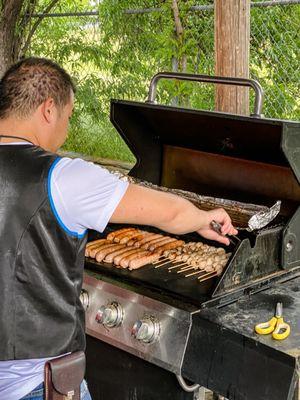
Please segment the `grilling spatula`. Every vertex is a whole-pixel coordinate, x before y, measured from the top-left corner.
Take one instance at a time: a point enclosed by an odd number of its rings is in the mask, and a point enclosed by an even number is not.
[[[281,206],[281,201],[277,201],[274,205],[266,210],[261,211],[253,215],[248,221],[248,227],[244,228],[237,228],[240,230],[245,230],[249,232],[261,229],[269,224],[279,213]],[[211,221],[211,228],[218,233],[222,235],[221,231],[222,225],[215,221]],[[226,236],[232,244],[237,245],[241,240],[235,235],[226,235]]]

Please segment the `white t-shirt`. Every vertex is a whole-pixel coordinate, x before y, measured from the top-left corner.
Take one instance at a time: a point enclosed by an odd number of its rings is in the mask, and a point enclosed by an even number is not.
[[[101,167],[81,159],[59,158],[53,164],[50,169],[48,179],[48,194],[53,213],[63,229],[71,235],[82,237],[87,229],[92,229],[102,232],[106,226],[128,187],[128,183],[121,180]],[[18,400],[30,392],[43,381],[44,365],[48,359],[33,359],[25,360],[0,361],[0,400]],[[21,143],[11,143],[12,145],[23,144],[28,144],[22,141]]]

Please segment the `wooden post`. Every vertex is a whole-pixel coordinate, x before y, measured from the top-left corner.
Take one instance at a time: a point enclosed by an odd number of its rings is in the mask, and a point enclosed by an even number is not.
[[[249,78],[249,56],[250,34],[250,0],[215,0],[215,75],[220,76],[240,77]],[[217,85],[216,90],[216,110],[238,114],[249,115],[249,88],[236,87],[225,85]]]

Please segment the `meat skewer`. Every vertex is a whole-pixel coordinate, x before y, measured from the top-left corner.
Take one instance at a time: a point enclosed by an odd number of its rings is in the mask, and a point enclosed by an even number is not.
[[[215,267],[212,263],[208,263],[208,265],[204,259],[201,265],[201,266],[202,267],[195,265],[196,269],[197,270],[186,275],[185,276],[185,277],[189,277],[200,273],[204,275],[206,271],[208,273],[215,272]]]
[[[199,280],[199,282],[203,282],[209,279],[211,279],[215,277],[220,275],[221,274],[223,270],[222,266],[219,266],[221,267],[215,269],[215,270],[204,275],[198,278]]]

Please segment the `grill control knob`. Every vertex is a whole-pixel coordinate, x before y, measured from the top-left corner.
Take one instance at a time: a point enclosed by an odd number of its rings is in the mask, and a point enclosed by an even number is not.
[[[116,327],[120,325],[123,321],[124,313],[123,309],[120,304],[116,302],[112,302],[112,303],[105,305],[101,306],[96,315],[95,320],[99,323],[104,325],[105,327],[110,328]]]
[[[152,343],[158,340],[160,333],[160,324],[158,320],[157,321],[155,317],[150,316],[140,320],[137,320],[133,326],[131,333],[132,336],[136,339],[145,343]]]
[[[89,305],[89,296],[88,292],[84,289],[82,289],[80,293],[80,294],[79,298],[85,311],[88,309]]]

